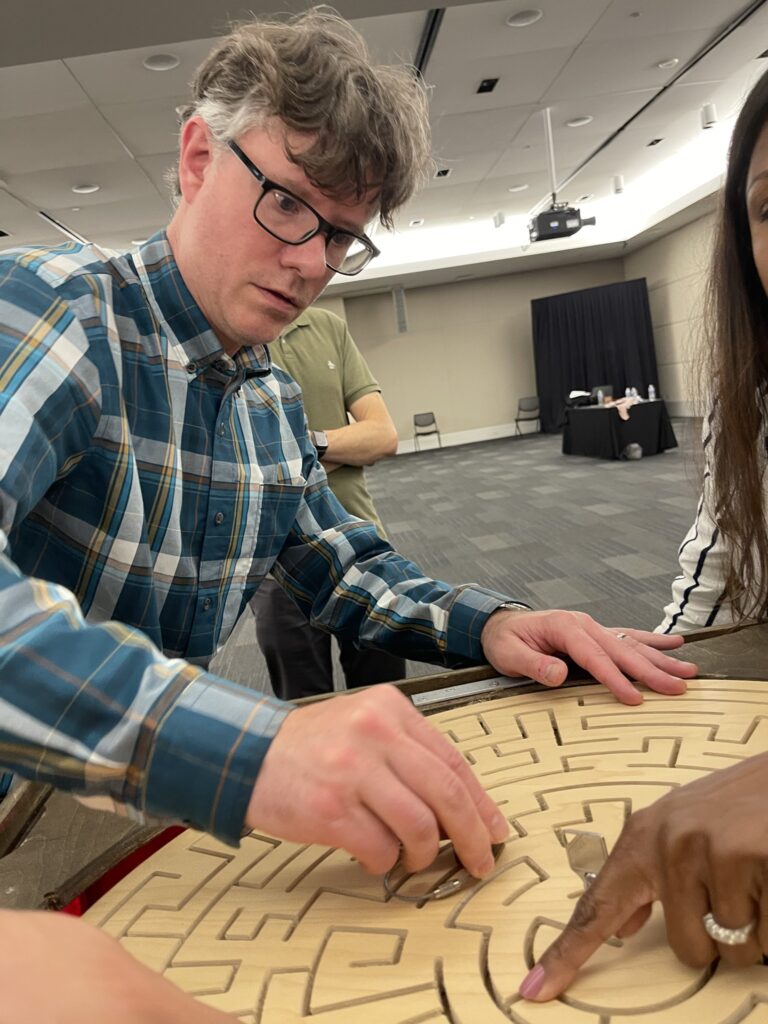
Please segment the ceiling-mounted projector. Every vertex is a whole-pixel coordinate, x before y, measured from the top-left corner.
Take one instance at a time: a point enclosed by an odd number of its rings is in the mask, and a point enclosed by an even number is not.
[[[570,206],[566,203],[559,203],[533,217],[529,224],[529,234],[531,242],[567,237],[576,233],[585,225],[595,225],[596,221],[594,217],[582,217],[579,209]]]
[[[571,236],[587,225],[595,225],[596,221],[594,217],[582,217],[580,210],[571,206],[566,202],[557,202],[557,184],[550,107],[542,110],[544,124],[545,138],[551,183],[551,203],[549,208],[539,213],[532,213],[528,228],[531,242],[561,238]]]

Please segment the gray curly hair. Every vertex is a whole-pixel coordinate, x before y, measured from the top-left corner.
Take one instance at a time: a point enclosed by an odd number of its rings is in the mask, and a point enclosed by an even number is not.
[[[361,199],[371,190],[378,193],[379,219],[384,226],[391,227],[393,213],[405,203],[427,176],[431,163],[426,89],[413,68],[373,65],[363,37],[332,9],[321,5],[286,20],[266,18],[239,24],[215,46],[198,70],[192,85],[192,101],[178,110],[181,126],[195,114],[203,118],[217,143],[223,144],[275,117],[291,131],[315,137],[311,146],[297,154],[286,148],[286,154],[319,190],[335,197]],[[176,196],[180,195],[176,168],[168,175]]]

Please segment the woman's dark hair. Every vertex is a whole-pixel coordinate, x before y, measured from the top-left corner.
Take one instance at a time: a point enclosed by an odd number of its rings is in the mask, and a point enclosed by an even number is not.
[[[763,437],[766,433],[764,400],[768,389],[768,300],[754,264],[747,207],[747,175],[755,145],[768,119],[768,72],[754,86],[740,113],[733,132],[706,299],[705,328],[714,402],[714,446],[709,513],[722,533],[726,546],[725,600],[731,602],[735,618],[768,618],[768,536],[763,480],[765,469]]]

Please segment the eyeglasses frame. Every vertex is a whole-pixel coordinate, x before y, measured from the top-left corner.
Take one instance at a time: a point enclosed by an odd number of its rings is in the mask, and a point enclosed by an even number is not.
[[[234,140],[230,140],[227,144],[230,149],[252,174],[260,184],[262,191],[253,208],[254,219],[259,226],[273,237],[286,244],[296,246],[303,245],[319,234],[324,234],[326,238],[326,247],[336,233],[347,235],[359,241],[370,254],[368,260],[359,268],[353,271],[344,271],[333,267],[325,260],[327,268],[345,276],[356,276],[375,258],[380,255],[380,251],[367,236],[332,224],[323,217],[304,199],[280,184],[268,178],[254,163]],[[257,216],[258,207],[264,198],[271,191],[279,191],[305,206],[317,219],[318,223],[317,228],[299,241],[290,241],[279,236],[262,222]]]

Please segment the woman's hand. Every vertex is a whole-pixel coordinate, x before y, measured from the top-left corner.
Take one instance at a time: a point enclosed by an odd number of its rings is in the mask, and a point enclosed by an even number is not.
[[[673,790],[655,803],[631,816],[598,877],[578,902],[569,923],[558,939],[547,949],[520,987],[521,996],[538,1001],[550,1000],[565,990],[591,955],[611,936],[626,938],[638,931],[649,917],[654,899],[662,901],[669,944],[680,960],[693,967],[706,967],[717,955],[734,966],[748,966],[760,961],[768,946],[768,754],[762,754]],[[702,921],[708,912],[726,929],[740,929],[755,923],[745,942],[733,945],[713,941]]]

